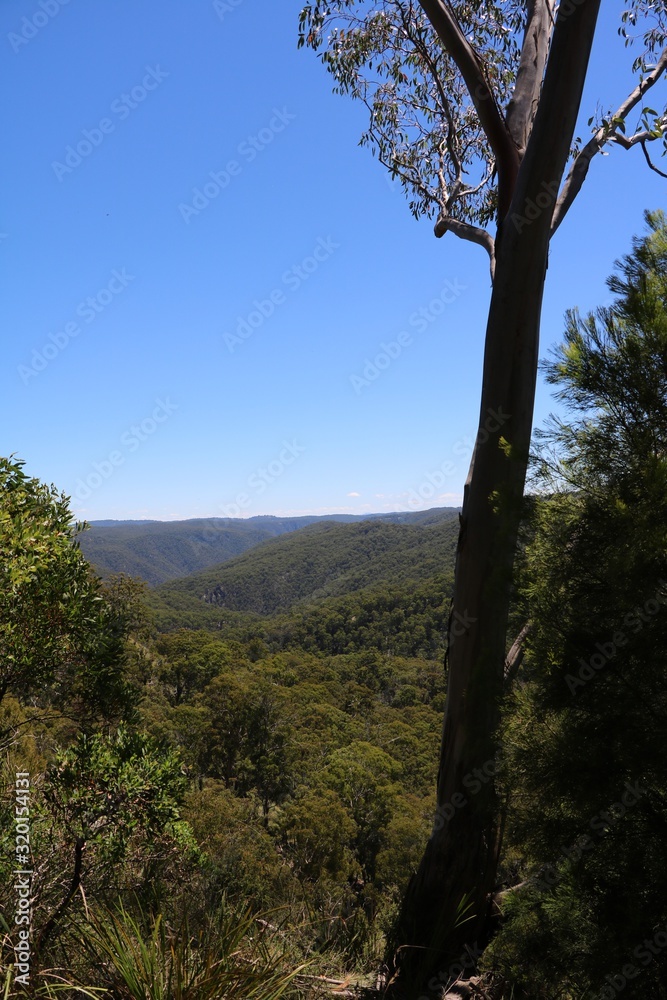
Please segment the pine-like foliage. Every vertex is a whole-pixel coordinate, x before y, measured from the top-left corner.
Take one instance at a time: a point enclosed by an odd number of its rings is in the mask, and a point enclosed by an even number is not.
[[[532,621],[522,682],[516,688],[506,722],[507,774],[511,790],[508,865],[527,884],[506,896],[509,921],[493,947],[496,958],[530,998],[611,996],[625,979],[624,996],[667,997],[667,757],[664,750],[667,731],[667,218],[658,212],[647,213],[648,235],[634,241],[632,253],[618,262],[608,287],[618,296],[614,304],[582,319],[575,311],[568,313],[565,340],[545,366],[547,377],[573,415],[571,421],[553,420],[543,438],[537,474],[539,488],[534,539],[528,551],[523,590],[526,614]]]

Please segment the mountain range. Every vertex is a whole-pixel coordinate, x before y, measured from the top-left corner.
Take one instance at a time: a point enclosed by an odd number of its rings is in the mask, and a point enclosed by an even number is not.
[[[300,559],[302,554],[315,563],[322,559],[321,548],[341,545],[347,554],[340,567],[340,575],[354,573],[353,564],[356,557],[361,561],[356,571],[364,579],[363,563],[371,559],[380,559],[377,572],[382,574],[387,559],[382,560],[384,550],[405,546],[407,555],[413,540],[420,548],[429,549],[429,541],[419,533],[424,529],[448,522],[456,523],[457,508],[436,508],[426,511],[363,515],[340,514],[336,515],[292,517],[257,516],[249,518],[213,518],[176,521],[95,521],[78,537],[81,551],[101,576],[121,573],[142,579],[152,586],[196,574],[234,560],[246,553],[281,537],[307,534],[303,554],[298,542],[294,551]],[[281,567],[292,550],[279,548],[247,565],[249,573],[273,572],[272,565],[276,558]],[[302,566],[299,573],[320,586],[334,586],[328,576]],[[303,588],[293,582],[283,587],[276,576],[273,587],[288,593],[301,594]],[[281,604],[282,598],[269,598],[268,591],[258,602],[262,608]],[[233,568],[230,576],[221,577],[220,586],[229,588],[239,572]],[[218,583],[212,578],[204,584],[192,584],[213,593]],[[376,524],[375,532],[369,532],[369,524]]]

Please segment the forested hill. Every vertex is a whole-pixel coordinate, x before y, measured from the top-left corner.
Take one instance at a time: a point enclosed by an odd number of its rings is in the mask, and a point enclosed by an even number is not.
[[[355,524],[343,524],[329,521],[311,525],[291,534],[273,539],[242,555],[184,579],[167,583],[156,589],[155,598],[172,608],[192,608],[195,603],[228,610],[270,615],[286,611],[300,603],[335,597],[371,587],[416,583],[441,574],[453,566],[458,527],[457,511],[449,509],[423,519],[423,524],[397,524],[385,519],[366,520]]]
[[[258,516],[249,518],[213,518],[166,522],[148,521],[93,522],[80,537],[80,549],[102,577],[120,573],[140,578],[153,585],[186,576],[223,563],[270,539],[326,521],[356,524],[372,519],[388,523],[402,523],[425,526],[456,517],[456,508],[436,508],[428,511],[371,515],[340,515],[289,517]]]

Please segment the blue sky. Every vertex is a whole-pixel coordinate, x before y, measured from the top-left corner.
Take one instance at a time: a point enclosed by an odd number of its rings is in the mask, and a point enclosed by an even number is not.
[[[237,0],[218,12],[212,0],[68,0],[6,0],[0,9],[5,105],[2,239],[3,453],[23,457],[28,472],[72,494],[76,515],[89,519],[382,511],[459,503],[476,425],[489,280],[484,251],[450,237],[434,240],[431,221],[412,219],[402,194],[358,140],[365,121],[362,107],[331,93],[331,81],[313,53],[295,48],[299,1]],[[594,163],[585,189],[553,243],[544,306],[542,353],[560,337],[566,307],[591,308],[607,299],[604,278],[641,226],[643,209],[665,206],[665,182],[645,169],[640,152],[617,152]],[[631,88],[630,57],[617,37],[617,4],[603,3],[602,21],[582,113],[583,130],[598,101],[615,107]],[[385,349],[393,356],[375,379],[362,383],[366,362]],[[537,423],[553,408],[546,387],[538,391]]]

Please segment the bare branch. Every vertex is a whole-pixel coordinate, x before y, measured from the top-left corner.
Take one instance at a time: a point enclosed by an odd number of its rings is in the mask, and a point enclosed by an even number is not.
[[[525,150],[538,104],[547,56],[553,20],[553,0],[529,0],[525,33],[513,96],[508,106],[506,117],[508,128],[521,156]]]
[[[512,683],[516,676],[523,660],[524,652],[524,648],[523,643],[531,628],[531,624],[527,623],[522,629],[514,641],[506,657],[504,669],[504,677],[505,685],[508,686]]]
[[[466,38],[447,0],[419,0],[421,6],[446,49],[460,71],[478,115],[480,122],[495,156],[498,174],[499,212],[502,217],[509,207],[519,167],[519,153],[504,121],[486,77],[482,60]]]
[[[51,915],[42,929],[33,951],[35,956],[41,954],[46,943],[79,888],[81,881],[83,853],[86,844],[82,837],[75,837],[74,868],[71,883],[64,897]]]
[[[457,191],[456,197],[461,198],[478,193],[485,186],[489,183],[493,176],[493,168],[490,168],[484,178],[480,182],[479,184],[474,187],[466,187]]]
[[[641,142],[641,146],[648,165],[651,169],[658,173],[663,178],[667,179],[667,173],[662,171],[653,163],[651,159],[648,151],[646,147],[646,141]]]
[[[488,231],[456,219],[448,215],[441,215],[435,225],[434,232],[436,237],[440,238],[450,231],[460,238],[474,243],[483,247],[489,255],[490,262],[491,279],[493,283],[495,272],[495,241]]]
[[[552,236],[557,230],[582,187],[587,175],[591,160],[603,147],[606,143],[611,141],[628,149],[637,143],[642,144],[647,138],[647,134],[643,132],[628,138],[616,130],[609,131],[606,127],[601,127],[578,154],[570,170],[554,210],[551,229]],[[657,82],[667,69],[667,47],[662,53],[654,69],[645,77],[620,106],[613,118],[624,120],[640,101],[645,93]]]

